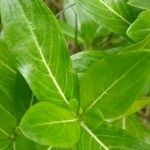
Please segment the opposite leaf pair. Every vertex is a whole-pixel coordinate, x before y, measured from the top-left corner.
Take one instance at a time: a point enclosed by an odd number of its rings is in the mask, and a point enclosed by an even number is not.
[[[78,78],[72,67],[70,59],[61,30],[55,18],[52,14],[46,7],[41,0],[1,0],[1,15],[5,36],[8,46],[16,60],[16,64],[17,68],[25,79],[30,87],[33,93],[39,101],[47,101],[45,102],[40,102],[28,110],[23,118],[19,127],[22,133],[28,138],[43,145],[47,145],[52,147],[65,148],[70,148],[74,146],[79,150],[92,149],[94,150],[103,149],[107,150],[113,148],[120,149],[129,148],[135,150],[149,150],[149,145],[138,140],[122,130],[112,126],[106,122],[107,120],[122,116],[128,109],[135,100],[145,93],[145,88],[149,86],[150,74],[149,65],[150,67],[150,55],[148,51],[138,52],[129,52],[120,54],[113,56],[107,56],[92,66],[85,74],[79,83]],[[128,18],[129,20],[117,15],[115,19],[120,19],[118,26],[122,25],[122,29],[115,27],[113,30],[124,35],[129,25],[127,22],[134,19]],[[76,112],[69,107],[72,99],[77,100],[81,108],[76,107]],[[102,1],[100,7],[105,7],[106,11],[109,11],[110,18],[112,15],[112,9]],[[121,2],[120,6],[125,7],[123,6]],[[83,109],[82,113],[79,111]]]

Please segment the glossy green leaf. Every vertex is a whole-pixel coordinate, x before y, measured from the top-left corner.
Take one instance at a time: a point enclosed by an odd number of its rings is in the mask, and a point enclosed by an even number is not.
[[[138,17],[134,23],[130,26],[127,32],[128,36],[135,41],[140,41],[146,38],[150,33],[150,11],[143,11]]]
[[[0,41],[0,104],[4,106],[9,112],[13,112],[13,101],[12,97],[13,89],[16,77],[16,69],[14,65],[14,61],[10,52],[8,51],[7,47],[3,41]]]
[[[127,0],[112,1],[110,0],[92,0],[94,1],[88,0],[77,0],[78,4],[82,7],[82,9],[85,14],[86,15],[101,25],[102,25],[108,28],[112,31],[118,33],[122,35],[125,35],[127,29],[131,24],[136,17],[138,13],[137,12],[133,7],[130,7],[127,3],[126,5]],[[106,16],[107,13],[107,18]]]
[[[127,149],[134,150],[149,150],[149,147],[150,145],[138,140],[129,134],[125,131],[112,126],[113,125],[99,124],[100,125],[96,128],[88,127],[87,125],[83,124],[82,125],[82,130],[80,140],[78,144],[79,149],[82,150],[88,149],[89,150],[123,150]]]
[[[76,81],[76,77],[71,67],[71,63],[65,42],[64,43],[64,38],[60,30],[58,23],[52,14],[44,4],[41,0],[30,0],[26,1],[22,0],[1,0],[1,13],[5,36],[9,47],[17,59],[18,63],[18,68],[19,70],[30,86],[36,97],[41,101],[50,101],[59,104],[63,104],[68,103],[68,98],[77,97]]]
[[[148,0],[129,0],[128,4],[133,5],[131,6],[137,7],[142,9],[146,9],[150,10],[150,1]]]
[[[71,147],[78,141],[79,137],[80,130],[78,120],[78,118],[71,112],[61,107],[56,106],[51,104],[47,102],[43,102],[34,106],[28,111],[27,112],[23,118],[20,126],[21,130],[25,136],[26,136],[30,139],[43,145],[48,145],[56,147],[64,148]]]
[[[16,126],[16,120],[1,104],[0,107],[0,148],[1,150],[6,149],[11,145],[14,131]]]
[[[101,114],[106,118],[112,118],[117,117],[124,113],[130,106],[140,95],[146,85],[149,85],[149,82],[147,83],[150,77],[149,75],[150,71],[149,69],[150,61],[150,53],[148,52],[135,52],[131,53],[125,53],[115,56],[106,57],[94,65],[90,68],[82,79],[81,82],[80,94],[81,106],[86,114],[90,113]]]

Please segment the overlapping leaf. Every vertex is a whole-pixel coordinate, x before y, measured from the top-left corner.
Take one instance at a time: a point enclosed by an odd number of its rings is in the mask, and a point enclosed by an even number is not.
[[[44,145],[48,145],[56,147],[64,148],[71,147],[78,141],[80,133],[80,129],[78,121],[78,118],[69,111],[60,107],[51,104],[47,102],[42,102],[32,107],[24,116],[20,126],[22,132],[29,138],[34,141]]]
[[[116,117],[120,115],[126,111],[130,106],[138,97],[148,84],[150,84],[146,82],[149,81],[150,76],[149,75],[150,72],[149,67],[150,63],[149,59],[150,57],[150,53],[148,52],[136,52],[132,53],[124,53],[116,56],[106,57],[102,60],[97,63],[90,68],[82,79],[81,82],[81,88],[80,93],[81,105],[84,110],[85,113],[90,113],[101,114],[106,118],[111,118]]]
[[[16,120],[1,104],[0,106],[0,149],[5,149],[7,150],[10,146],[12,143],[13,134],[16,126]]]
[[[128,4],[129,4],[136,7],[144,9],[146,9],[150,10],[150,1],[148,0],[129,0]]]
[[[136,17],[138,13],[138,11],[131,7],[126,3],[128,1],[126,0],[113,1],[109,0],[88,0],[77,0],[78,4],[82,7],[83,12],[89,17],[101,25],[105,26],[111,30],[112,31],[120,34],[125,35],[127,29],[131,24]]]
[[[150,33],[150,11],[143,11],[138,17],[135,22],[131,25],[127,32],[128,36],[132,39],[137,42],[142,40],[146,38]]]
[[[0,41],[0,104],[4,106],[9,112],[13,112],[14,111],[13,108],[13,101],[12,97],[13,89],[15,83],[16,75],[16,69],[14,65],[14,61],[12,56],[10,52],[8,50],[4,42],[2,41]]]
[[[147,49],[147,51],[150,47],[150,33],[145,39],[135,44],[129,46],[125,48],[122,49],[122,51],[121,49],[119,53],[133,51],[142,51],[143,49]]]
[[[82,130],[81,137],[78,146],[80,150],[86,150],[84,149],[93,150],[123,150],[127,149],[134,150],[148,150],[150,145],[147,144],[139,140],[138,140],[126,132],[120,129],[116,128],[111,125],[101,124],[96,128],[89,127],[86,125],[82,124],[83,129]]]
[[[71,67],[71,63],[63,37],[58,24],[56,20],[52,14],[44,4],[41,0],[23,1],[25,0],[1,0],[1,13],[4,30],[7,41],[9,46],[16,57],[18,62],[18,67],[21,73],[24,77],[30,86],[34,93],[37,98],[42,101],[50,101],[54,103],[61,104],[68,103],[68,98],[75,97],[77,96],[76,82],[74,74]]]

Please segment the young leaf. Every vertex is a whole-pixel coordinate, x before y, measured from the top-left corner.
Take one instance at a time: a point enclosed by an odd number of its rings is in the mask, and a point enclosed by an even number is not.
[[[134,150],[149,150],[149,147],[150,145],[139,140],[138,140],[129,134],[125,131],[117,128],[110,125],[105,124],[101,124],[96,128],[89,127],[86,125],[82,123],[82,128],[80,140],[78,144],[79,149],[82,150],[88,149],[89,150],[97,150],[101,149],[106,150],[123,150],[127,149]]]
[[[128,36],[132,39],[137,42],[138,41],[140,41],[146,38],[150,33],[150,11],[143,11],[138,17],[134,23],[130,26],[127,32]]]
[[[89,113],[102,113],[105,119],[106,118],[113,118],[119,116],[125,112],[130,106],[139,96],[145,87],[150,82],[146,83],[150,78],[149,74],[150,72],[149,68],[150,62],[150,52],[146,52],[142,51],[144,52],[123,53],[115,56],[106,57],[97,63],[92,66],[81,80],[80,97],[81,102],[81,106],[86,114]]]
[[[138,13],[136,12],[138,11],[128,5],[127,3],[126,5],[127,0],[112,1],[108,0],[107,1],[105,0],[79,0],[77,1],[79,5],[80,6],[81,6],[83,11],[85,14],[86,15],[101,25],[102,25],[108,28],[112,31],[118,33],[122,35],[126,35],[126,31],[136,17]],[[107,13],[107,18],[106,16]],[[127,12],[129,13],[126,13]]]
[[[150,1],[148,0],[129,0],[128,4],[129,4],[135,7],[139,7],[138,8],[150,10]]]
[[[1,13],[4,31],[9,48],[11,49],[18,62],[18,68],[21,73],[26,80],[29,85],[37,98],[42,101],[50,101],[54,103],[61,104],[68,103],[68,98],[77,97],[76,81],[76,77],[73,72],[71,66],[71,62],[64,39],[59,27],[58,23],[52,14],[44,4],[41,0],[30,0],[26,1],[22,0],[1,0]]]
[[[73,113],[61,107],[59,107],[47,102],[42,102],[34,106],[28,111],[27,112],[23,118],[20,125],[20,128],[24,135],[30,139],[43,145],[48,145],[56,147],[64,148],[68,148],[71,147],[78,141],[80,133],[80,129],[78,121],[78,118],[72,114]]]
[[[11,142],[13,136],[12,136],[16,126],[16,119],[4,108],[1,104],[0,106],[0,148],[1,150],[6,149],[9,147],[12,142],[12,140]]]

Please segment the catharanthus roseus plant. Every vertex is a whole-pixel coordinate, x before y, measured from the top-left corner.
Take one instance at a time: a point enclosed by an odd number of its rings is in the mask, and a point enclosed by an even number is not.
[[[91,150],[150,150],[150,132],[148,128],[145,128],[138,114],[142,108],[147,109],[150,102],[149,94],[150,90],[150,27],[149,23],[150,15],[150,2],[147,0],[139,1],[141,0],[120,0],[116,1],[110,0],[63,0],[64,9],[55,16],[44,3],[42,0],[0,0],[0,10],[2,25],[0,48],[0,149],[5,150],[54,150],[58,149]],[[73,51],[83,51],[70,56],[68,45],[74,43]],[[66,19],[58,20],[58,16],[63,14]],[[96,48],[102,50],[93,50]]]

